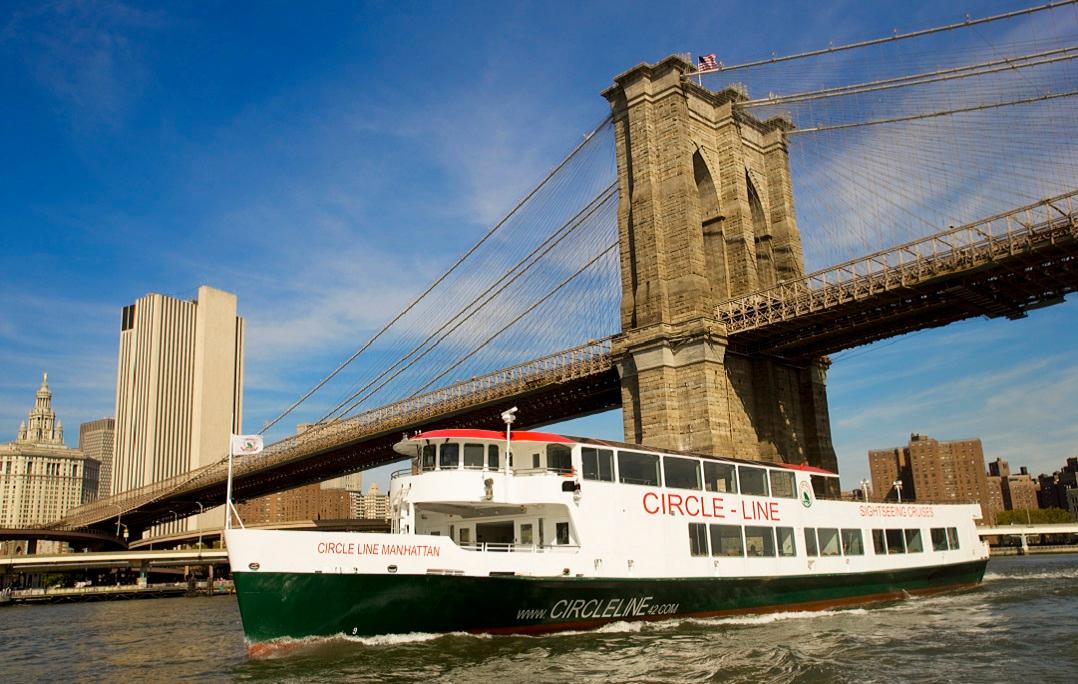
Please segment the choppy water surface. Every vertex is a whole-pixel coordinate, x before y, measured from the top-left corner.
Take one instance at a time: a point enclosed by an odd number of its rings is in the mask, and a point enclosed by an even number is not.
[[[533,637],[445,635],[413,635],[299,644],[256,661],[246,658],[235,600],[228,598],[172,599],[46,606],[22,606],[0,609],[0,680],[7,682],[63,680],[315,682],[330,681],[548,682],[591,681],[685,682],[689,681],[776,682],[1071,682],[1078,681],[1078,555],[992,559],[982,588],[858,609],[703,620],[684,619],[655,623],[616,623],[600,630]]]

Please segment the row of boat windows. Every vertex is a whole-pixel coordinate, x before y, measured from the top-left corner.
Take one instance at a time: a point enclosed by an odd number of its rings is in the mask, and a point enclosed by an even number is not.
[[[789,527],[749,526],[722,524],[688,523],[690,556],[755,557],[792,557],[798,555],[794,538],[794,529]],[[866,553],[861,529],[815,528],[804,528],[805,554],[810,557],[829,556],[861,556]],[[875,554],[881,555],[924,552],[921,529],[873,529],[872,534]],[[957,528],[931,528],[930,533],[933,551],[955,550],[959,548]]]
[[[423,446],[420,462],[421,471],[456,469],[461,468],[479,470],[498,470],[501,466],[500,448],[494,444],[489,445],[448,442],[440,445],[428,444]],[[570,447],[560,444],[548,444],[545,449],[546,463],[544,467],[540,452],[532,453],[530,462],[517,463],[517,467],[546,468],[561,472],[570,472],[572,468]],[[512,454],[509,465],[514,465]]]
[[[657,455],[624,450],[615,450],[582,447],[582,474],[584,479],[642,485],[692,490],[790,498],[796,498],[796,475],[790,471],[708,461],[683,457]]]
[[[583,479],[692,490],[790,498],[796,498],[796,479],[794,473],[784,470],[708,461],[686,457],[664,456],[626,450],[615,450],[583,447],[581,451]],[[501,464],[499,445],[446,443],[440,445],[428,444],[422,448],[420,464],[422,471],[444,470],[460,468],[498,470]],[[572,471],[571,448],[561,444],[547,444],[545,450],[545,464],[539,452],[531,454],[530,462],[510,463],[519,467],[543,468],[559,472]]]

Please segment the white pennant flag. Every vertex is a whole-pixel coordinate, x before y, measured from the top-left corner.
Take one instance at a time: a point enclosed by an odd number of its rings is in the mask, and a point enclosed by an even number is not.
[[[263,435],[255,434],[257,435],[231,435],[230,450],[233,455],[252,455],[257,454],[263,451]]]

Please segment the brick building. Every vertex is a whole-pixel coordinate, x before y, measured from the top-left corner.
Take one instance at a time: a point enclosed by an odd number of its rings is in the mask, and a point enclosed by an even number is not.
[[[872,475],[872,488],[878,500],[895,501],[898,494],[893,484],[897,479],[903,482],[901,500],[915,500],[925,502],[977,502],[981,504],[983,516],[986,522],[994,521],[995,502],[990,493],[984,463],[983,448],[979,439],[948,441],[940,441],[921,434],[912,434],[907,446],[869,452],[870,471]]]

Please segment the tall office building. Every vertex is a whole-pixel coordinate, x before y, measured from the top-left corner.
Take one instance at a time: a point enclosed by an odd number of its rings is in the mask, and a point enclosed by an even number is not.
[[[101,465],[98,482],[97,498],[103,498],[109,496],[111,492],[111,474],[114,444],[115,418],[104,418],[81,424],[79,435],[79,450],[84,454],[99,461]]]
[[[54,522],[62,517],[69,509],[95,500],[97,493],[100,462],[64,445],[63,428],[52,407],[52,393],[48,385],[48,376],[44,373],[42,384],[35,397],[35,403],[26,421],[21,424],[15,441],[0,446],[0,527],[31,527]],[[24,542],[5,543],[5,549],[19,547],[25,550]]]
[[[979,439],[947,441],[939,441],[924,435],[912,434],[908,446],[884,450],[869,451],[870,468],[873,479],[873,490],[883,500],[895,500],[898,494],[892,484],[896,479],[903,482],[902,499],[941,503],[946,502],[975,501],[981,505],[984,520],[991,523],[994,519],[994,509],[986,475],[982,445]],[[883,469],[884,461],[895,464]],[[873,467],[878,460],[880,467]]]
[[[237,316],[237,298],[232,294],[202,285],[195,300],[182,300],[159,294],[148,294],[122,310],[116,401],[115,445],[111,477],[111,493],[115,494],[163,480],[215,462],[227,456],[230,433],[242,433],[242,412],[244,320]],[[223,509],[202,517],[204,527],[223,523]],[[162,530],[175,531],[191,528],[173,523]]]

